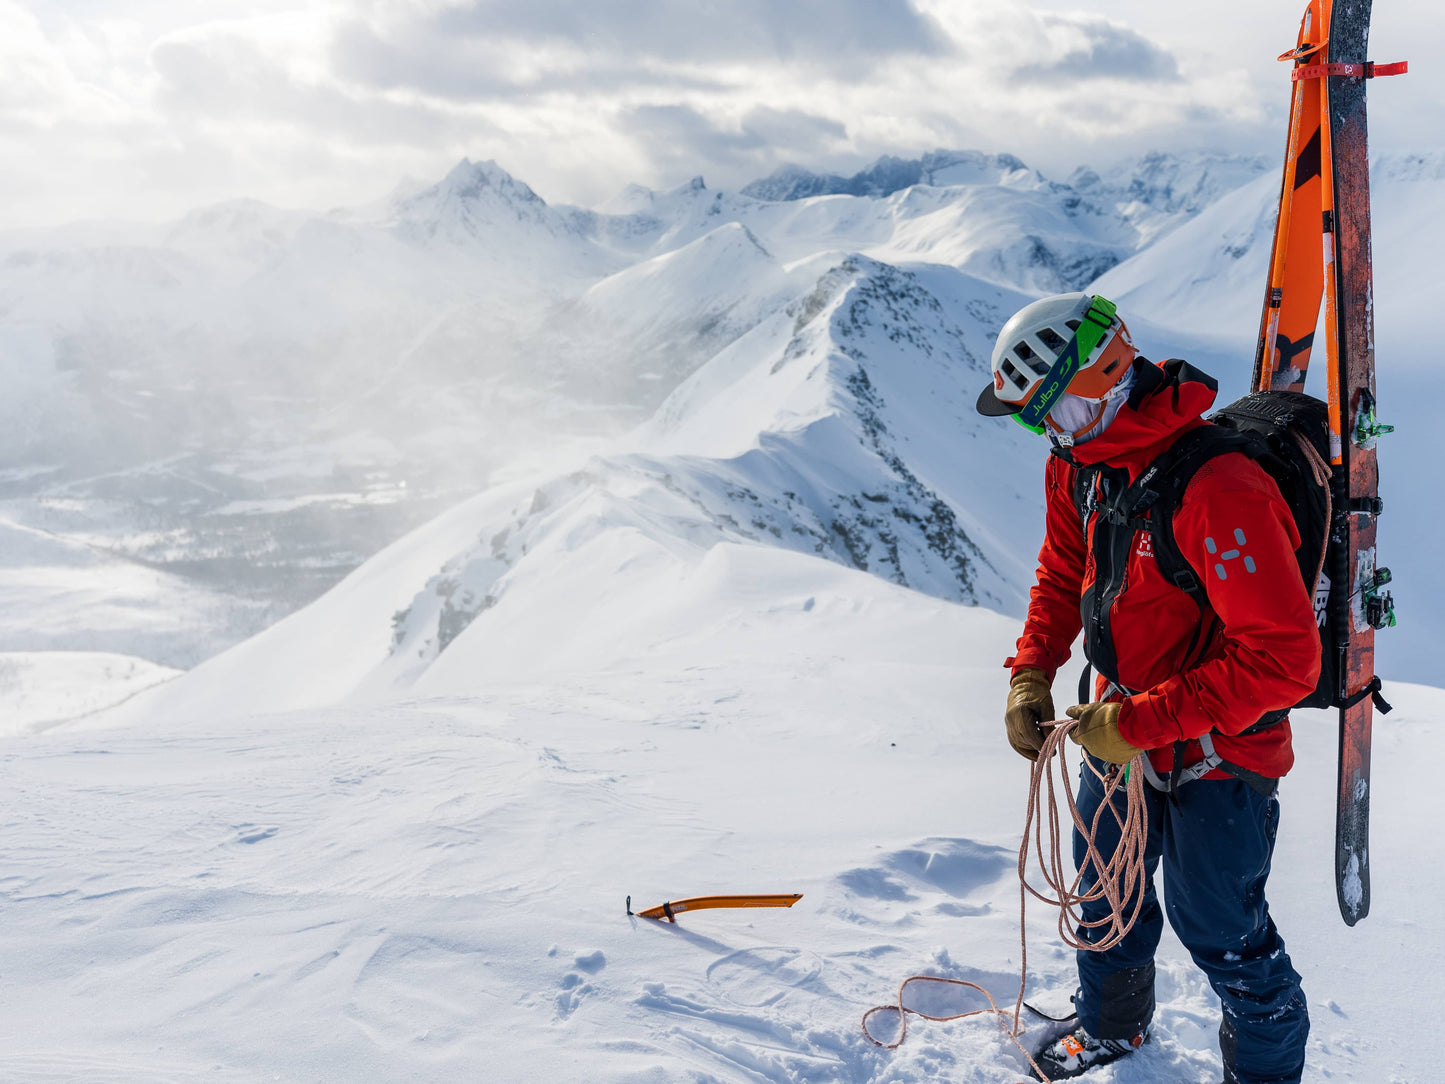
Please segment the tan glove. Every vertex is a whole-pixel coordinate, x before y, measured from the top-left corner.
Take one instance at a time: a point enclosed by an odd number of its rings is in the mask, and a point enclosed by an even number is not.
[[[1142,752],[1122,737],[1118,728],[1118,721],[1122,706],[1119,702],[1097,702],[1069,707],[1066,712],[1069,717],[1079,720],[1079,724],[1069,733],[1070,738],[1098,759],[1115,764],[1126,764]]]
[[[1045,736],[1039,724],[1054,721],[1054,709],[1050,685],[1042,669],[1026,668],[1013,676],[1006,706],[1005,719],[1009,743],[1016,752],[1032,761],[1038,758]]]

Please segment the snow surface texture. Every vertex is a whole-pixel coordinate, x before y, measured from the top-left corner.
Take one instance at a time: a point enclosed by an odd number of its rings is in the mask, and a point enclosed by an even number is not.
[[[507,633],[459,636],[422,686],[339,706],[229,719],[181,711],[99,729],[51,731],[8,746],[0,766],[7,802],[3,1012],[14,1037],[0,1053],[1,1079],[384,1081],[852,1082],[1010,1084],[1025,1077],[1017,1055],[992,1023],[916,1024],[900,1052],[882,1053],[862,1038],[857,1019],[914,971],[971,979],[1011,998],[1019,963],[1013,854],[1021,827],[1026,766],[1003,742],[996,714],[1007,683],[997,657],[1018,631],[1015,621],[926,597],[835,563],[768,545],[724,543],[588,609],[607,661],[552,663],[544,638],[566,635],[577,616],[565,606],[537,616],[545,628],[516,630],[535,650],[495,661]],[[1435,926],[1440,788],[1419,788],[1416,764],[1442,752],[1439,691],[1390,684],[1397,711],[1377,733],[1373,914],[1353,931],[1340,925],[1330,884],[1334,765],[1333,721],[1320,712],[1299,716],[1300,764],[1283,789],[1284,817],[1270,900],[1308,992],[1314,1023],[1307,1080],[1417,1084],[1432,1079],[1433,1038],[1400,1010],[1435,988],[1445,957]],[[1099,1077],[1117,1084],[1216,1084],[1216,1001],[1170,934],[1160,953],[1158,1037],[1131,1062]],[[623,915],[625,895],[638,907],[714,890],[803,892],[792,911],[696,913],[671,926]],[[1073,960],[1056,946],[1048,914],[1032,911],[1030,996],[1045,1009],[1065,1009]],[[603,593],[616,553],[575,554]],[[647,561],[647,539],[619,528],[615,545]],[[638,626],[639,608],[671,616]]]

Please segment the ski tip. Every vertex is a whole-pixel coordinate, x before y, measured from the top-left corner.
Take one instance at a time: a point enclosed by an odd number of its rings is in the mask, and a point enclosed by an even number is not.
[[[1360,909],[1350,909],[1342,903],[1340,908],[1343,921],[1349,927],[1354,927],[1357,923],[1368,915],[1368,907]]]
[[[1370,913],[1370,901],[1368,885],[1347,876],[1344,880],[1337,885],[1337,898],[1342,919],[1348,927],[1353,927]]]

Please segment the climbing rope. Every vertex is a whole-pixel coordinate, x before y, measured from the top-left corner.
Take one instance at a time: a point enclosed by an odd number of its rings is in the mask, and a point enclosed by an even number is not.
[[[1058,931],[1064,943],[1080,951],[1104,951],[1121,943],[1132,928],[1143,905],[1144,874],[1147,821],[1143,772],[1111,765],[1102,772],[1091,757],[1082,762],[1102,786],[1104,795],[1091,823],[1085,823],[1070,782],[1066,759],[1062,754],[1062,744],[1077,722],[1070,720],[1052,727],[1031,776],[1024,840],[1020,847],[1018,870],[1021,889],[1021,940],[1026,955],[1026,942],[1023,935],[1023,893],[1058,909]],[[1061,788],[1074,823],[1085,843],[1086,861],[1077,873],[1068,873],[1061,838],[1061,815],[1055,797]],[[1097,846],[1098,829],[1105,815],[1112,816],[1121,835],[1120,841],[1106,861]],[[1098,899],[1108,902],[1111,912],[1100,920],[1085,921],[1079,908]],[[1050,896],[1028,884],[1027,867],[1031,851],[1035,855]],[[1112,799],[1121,785],[1125,790],[1125,809],[1122,817]],[[1093,871],[1097,879],[1089,889],[1079,892],[1085,868]],[[1134,904],[1126,918],[1123,910],[1132,895]]]
[[[1048,1079],[1019,1039],[1027,973],[1026,907],[1028,895],[1059,910],[1058,929],[1063,942],[1082,951],[1103,951],[1120,943],[1133,927],[1142,908],[1145,882],[1145,850],[1148,832],[1143,773],[1137,758],[1129,766],[1101,769],[1087,756],[1083,762],[1102,787],[1103,799],[1091,822],[1086,823],[1075,798],[1064,743],[1078,722],[1069,718],[1048,726],[1040,753],[1032,768],[1023,839],[1019,851],[1021,973],[1018,995],[1012,1011],[1000,1008],[987,990],[971,981],[915,974],[901,982],[895,1002],[868,1009],[861,1021],[864,1033],[876,1046],[896,1050],[906,1039],[909,1014],[940,1023],[985,1014],[994,1015],[1005,1032],[1043,1082]],[[950,1015],[934,1015],[905,1005],[906,990],[914,983],[971,988],[984,996],[990,1006]],[[1056,797],[1061,790],[1075,827],[1084,840],[1087,859],[1079,872],[1069,874],[1065,865],[1061,815]],[[1105,815],[1113,817],[1121,839],[1106,861],[1097,844],[1099,828]],[[898,1014],[899,1028],[893,1041],[882,1041],[869,1028],[871,1018],[882,1012]],[[1104,899],[1111,909],[1107,917],[1089,922],[1082,917],[1082,905]],[[1030,856],[1035,856],[1046,890],[1041,892],[1028,882]],[[1122,787],[1126,803],[1121,815],[1113,800]],[[1084,869],[1094,873],[1091,887],[1081,890]],[[1132,898],[1129,914],[1123,912]]]

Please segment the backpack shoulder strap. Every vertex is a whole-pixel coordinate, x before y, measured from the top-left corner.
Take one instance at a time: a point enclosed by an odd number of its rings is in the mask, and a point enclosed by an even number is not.
[[[1072,491],[1073,503],[1080,517],[1082,527],[1087,538],[1089,519],[1097,507],[1097,482],[1102,469],[1100,465],[1095,464],[1078,467],[1075,472]]]
[[[1075,493],[1085,519],[1085,535],[1089,538],[1089,511],[1094,517],[1091,547],[1096,577],[1081,599],[1086,654],[1096,670],[1121,688],[1112,636],[1110,608],[1123,584],[1135,532],[1143,530],[1150,533],[1155,560],[1163,577],[1194,599],[1201,616],[1184,656],[1191,659],[1213,625],[1205,620],[1208,604],[1202,582],[1179,550],[1173,532],[1172,517],[1190,481],[1205,462],[1228,451],[1245,450],[1251,438],[1212,424],[1205,424],[1187,432],[1148,466],[1133,483],[1104,487],[1103,497],[1096,497],[1092,479],[1087,494]]]
[[[1164,577],[1195,600],[1202,610],[1206,603],[1202,583],[1180,550],[1173,529],[1173,519],[1194,476],[1210,460],[1231,452],[1241,452],[1255,459],[1260,451],[1253,435],[1207,423],[1184,435],[1143,472],[1124,499],[1130,502],[1129,515],[1137,521],[1147,514],[1147,521],[1138,523],[1139,528],[1150,530],[1156,563]]]

